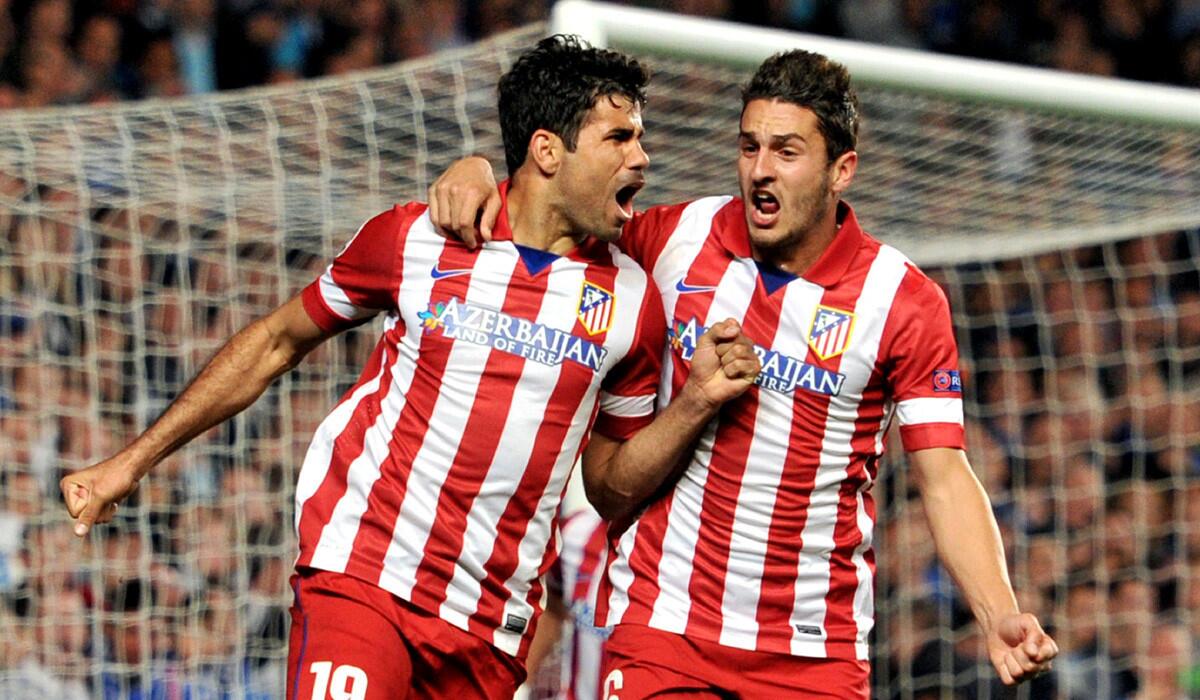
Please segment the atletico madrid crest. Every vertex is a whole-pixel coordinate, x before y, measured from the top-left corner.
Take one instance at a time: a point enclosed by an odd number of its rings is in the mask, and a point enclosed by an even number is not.
[[[611,324],[613,311],[615,303],[615,295],[611,292],[585,280],[583,284],[578,309],[578,317],[581,324],[590,335],[594,335],[608,331]]]
[[[855,318],[853,313],[818,305],[807,344],[821,360],[827,360],[844,352],[848,346]]]

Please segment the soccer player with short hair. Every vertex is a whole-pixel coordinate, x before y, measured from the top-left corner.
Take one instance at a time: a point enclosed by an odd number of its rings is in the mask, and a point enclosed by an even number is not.
[[[690,441],[723,403],[751,385],[759,364],[735,322],[719,324],[703,341],[706,359],[678,400],[654,417],[665,325],[659,296],[646,272],[611,244],[628,220],[648,162],[640,144],[646,72],[637,62],[618,53],[590,48],[569,37],[551,37],[523,54],[499,82],[500,119],[512,181],[501,184],[499,220],[491,243],[476,251],[437,235],[424,204],[399,205],[365,223],[322,275],[290,301],[234,336],[155,424],[115,457],[64,478],[60,486],[79,535],[112,517],[117,504],[157,462],[196,435],[250,405],[274,379],[326,338],[383,312],[383,334],[357,381],[317,429],[297,481],[296,516],[299,544],[289,655],[289,698],[510,698],[525,676],[523,661],[541,610],[541,577],[552,560],[558,505],[573,464],[587,443],[589,427],[611,439],[667,445]],[[639,473],[603,475],[619,484]]]
[[[600,514],[620,520],[639,507],[646,508],[629,528],[614,527],[606,581],[599,594],[597,622],[616,626],[607,644],[603,698],[626,700],[664,693],[693,693],[696,697],[863,698],[869,697],[868,636],[873,624],[874,504],[871,492],[889,425],[895,418],[941,559],[957,582],[983,630],[990,658],[1005,684],[1023,680],[1047,669],[1058,649],[1032,614],[1020,612],[1007,574],[1000,536],[989,503],[963,452],[962,386],[947,301],[939,287],[898,251],[864,233],[843,195],[857,169],[858,104],[846,68],[818,54],[797,50],[769,57],[746,86],[738,137],[740,198],[724,196],[653,208],[627,223],[619,245],[655,277],[666,309],[671,357],[663,369],[662,402],[687,381],[703,330],[728,315],[739,320],[763,364],[756,386],[725,407],[706,428],[672,490],[658,498],[648,489],[619,495],[585,482]],[[470,159],[455,166],[433,187],[437,195],[456,185],[434,223],[461,236],[474,236],[472,221],[493,179],[485,160]]]

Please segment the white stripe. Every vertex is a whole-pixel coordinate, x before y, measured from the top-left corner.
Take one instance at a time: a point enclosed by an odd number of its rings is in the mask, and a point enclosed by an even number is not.
[[[580,443],[591,426],[589,419],[599,397],[600,386],[607,373],[630,352],[641,323],[640,312],[646,292],[647,276],[631,259],[615,253],[613,259],[619,268],[613,286],[621,318],[628,320],[609,331],[604,345],[609,349],[603,370],[593,375],[592,382],[579,404],[563,442],[551,478],[545,488],[534,518],[529,522],[518,548],[518,564],[505,585],[510,594],[504,606],[501,621],[513,614],[530,620],[534,611],[527,599],[532,582],[537,578],[563,491],[572,470]],[[522,636],[501,628],[495,630],[494,641],[497,647],[516,655]],[[564,269],[557,274],[565,276],[568,281],[560,283],[555,279],[555,289],[577,289],[579,284],[572,279],[575,263],[565,259],[559,262]],[[516,434],[528,436],[529,430],[516,430]],[[565,305],[562,312],[550,308],[550,314],[566,313]],[[571,298],[564,294],[561,300],[564,304]],[[549,391],[543,387],[542,394],[549,396]],[[603,305],[609,309],[613,299]]]
[[[825,638],[826,597],[829,589],[830,566],[829,557],[833,549],[841,483],[845,478],[852,455],[851,444],[863,391],[874,369],[884,325],[896,291],[906,272],[903,255],[884,245],[870,267],[854,312],[860,325],[857,341],[842,358],[838,370],[846,377],[840,394],[830,401],[814,487],[810,497],[797,571],[794,606],[790,621],[792,631],[791,652],[796,655],[826,657]],[[800,633],[797,627],[813,626],[821,630],[820,636]],[[860,649],[858,655],[862,658],[865,650]]]
[[[617,545],[617,551],[613,560],[607,571],[607,576],[612,585],[607,607],[607,614],[603,620],[597,619],[597,626],[611,626],[620,622],[629,604],[628,592],[633,580],[633,573],[629,563],[629,557],[637,536],[639,521],[635,521],[621,536]]]
[[[376,313],[376,311],[367,309],[361,309],[353,304],[346,293],[332,278],[332,265],[330,265],[320,277],[318,287],[322,298],[329,309],[335,314],[345,320],[353,320]]]
[[[834,335],[834,330],[830,329],[822,334],[819,345],[819,355],[823,356],[827,356],[830,354],[832,343],[832,338]]]
[[[869,480],[857,495],[857,525],[864,539],[856,548],[852,556],[858,582],[853,601],[853,614],[858,629],[856,641],[856,655],[861,659],[868,659],[868,637],[874,621],[874,604],[873,575],[864,555],[872,546],[874,525],[866,509],[864,491],[871,485]]]
[[[374,377],[360,386],[344,401],[338,405],[334,409],[320,424],[316,430],[305,457],[297,481],[295,497],[295,524],[297,535],[304,505],[317,491],[331,467],[333,447],[338,436],[344,431],[352,416],[358,412],[361,402],[377,390],[383,375],[392,361],[385,352],[382,358],[379,370]],[[385,333],[395,322],[390,316],[385,322]]]
[[[897,412],[901,426],[929,423],[955,423],[960,425],[964,423],[962,400],[957,397],[938,398],[934,397],[927,397],[903,400],[897,403]]]
[[[608,415],[618,417],[641,417],[653,414],[656,397],[655,395],[632,396],[618,396],[601,390],[600,397],[600,411]]]
[[[500,618],[502,622],[514,614],[528,620],[532,619],[533,609],[527,599],[532,582],[537,579],[539,568],[545,556],[551,528],[566,481],[570,476],[580,442],[590,427],[588,420],[594,403],[600,375],[596,375],[596,379],[578,407],[554,467],[551,479],[547,483],[534,516],[527,525],[525,533],[518,547],[518,564],[504,586],[510,593]],[[518,653],[522,636],[500,627],[494,632],[494,644],[502,650],[514,655]],[[525,497],[519,494],[515,498]]]
[[[415,372],[422,330],[415,312],[402,312],[406,332],[397,347],[399,354],[393,361],[391,384],[381,402],[379,414],[365,435],[363,452],[348,466],[346,493],[336,505],[314,551],[312,562],[314,568],[340,572],[345,570],[371,488],[380,476],[380,465],[389,458],[389,446]],[[427,245],[414,244],[413,235],[418,229],[419,220],[411,227],[404,244],[402,279],[404,279],[400,309],[426,308],[433,281],[428,272],[438,258],[444,246],[444,240],[439,239]],[[388,317],[389,328],[394,326],[399,319]]]
[[[742,479],[735,511],[730,543],[731,554],[727,563],[722,604],[722,625],[719,642],[724,645],[751,650],[756,648],[759,628],[757,614],[762,585],[765,558],[776,501],[789,448],[788,438],[795,401],[794,395],[759,389],[753,441],[746,459],[747,468]],[[759,344],[794,357],[805,358],[807,349],[802,335],[795,333],[814,313],[823,293],[822,287],[798,278],[786,287],[776,338],[757,338]]]
[[[695,456],[674,490],[669,511],[657,570],[659,593],[653,604],[649,627],[681,634],[685,629],[692,601],[689,590],[698,536],[703,495],[709,472],[709,467],[717,424],[714,419],[706,428],[698,442]],[[627,550],[622,547],[622,555]]]
[[[437,398],[431,412],[437,421],[430,424],[412,461],[411,471],[385,560],[380,586],[395,593],[403,599],[410,599],[417,570],[424,556],[424,549],[431,536],[441,490],[459,447],[491,348],[457,339],[451,347]],[[518,261],[515,249],[493,249],[484,249],[477,257],[464,302],[493,308],[505,296],[508,282]],[[458,557],[461,566],[471,541],[464,538],[464,552]],[[443,619],[462,627],[458,622],[443,615]]]
[[[675,285],[681,280],[680,271],[690,272],[696,258],[702,250],[712,227],[712,220],[718,211],[733,199],[729,195],[699,199],[687,205],[681,213],[677,226],[668,239],[654,266],[653,275],[663,300],[669,322],[680,295]]]
[[[701,510],[718,420],[714,419],[705,431],[695,451],[692,462],[676,487],[663,544],[658,577],[660,596],[655,602],[650,625],[658,629],[682,633],[691,607],[689,588],[694,568],[694,553],[699,534]],[[743,319],[756,290],[758,271],[752,260],[735,260],[726,268],[703,323],[708,327],[729,317]]]

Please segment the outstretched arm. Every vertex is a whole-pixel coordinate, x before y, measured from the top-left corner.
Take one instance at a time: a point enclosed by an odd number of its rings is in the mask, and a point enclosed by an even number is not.
[[[469,156],[453,163],[429,188],[429,212],[432,222],[443,234],[463,241],[472,250],[481,242],[489,241],[501,207],[501,201],[492,167],[488,160],[480,156]]]
[[[255,401],[276,377],[297,365],[304,356],[332,334],[322,330],[311,319],[297,296],[234,335],[217,353],[157,421],[124,449],[109,459],[64,477],[60,485],[68,511],[76,519],[75,534],[84,536],[93,524],[110,520],[116,511],[116,504],[136,489],[138,481],[158,463],[199,434],[237,414]]]
[[[740,325],[732,318],[711,327],[701,338],[694,353],[689,378],[671,403],[648,425],[626,441],[619,441],[594,432],[584,453],[582,465],[585,489],[589,500],[603,518],[620,521],[630,515],[648,499],[690,456],[698,436],[724,403],[738,396],[754,383],[761,366],[753,351],[753,345],[741,332]]]
[[[919,490],[939,557],[961,589],[986,638],[989,656],[1003,682],[1009,686],[1026,680],[1049,668],[1058,651],[1056,643],[1042,628],[1034,614],[1020,612],[1008,575],[1000,534],[986,494],[974,474],[963,450],[948,448],[933,448],[909,452],[909,463]]]

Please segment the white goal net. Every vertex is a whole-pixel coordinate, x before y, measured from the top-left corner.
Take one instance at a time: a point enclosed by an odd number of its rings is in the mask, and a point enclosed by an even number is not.
[[[369,73],[195,100],[0,115],[0,697],[124,697],[134,691],[191,693],[191,697],[278,697],[282,695],[294,478],[312,429],[356,374],[374,339],[369,325],[323,347],[240,417],[200,438],[149,477],[117,522],[82,542],[73,539],[55,489],[59,475],[111,454],[152,420],[226,337],[309,282],[362,220],[395,201],[423,198],[428,183],[451,160],[476,151],[502,165],[494,82],[518,52],[548,30],[537,25],[472,47]],[[1048,620],[1064,645],[1061,670],[1048,678],[1066,698],[1121,697],[1122,688],[1185,681],[1190,649],[1200,634],[1200,491],[1191,483],[1200,471],[1200,130],[1182,120],[1076,115],[868,81],[859,88],[864,114],[860,175],[849,195],[867,229],[904,249],[945,285],[953,307],[968,381],[971,454],[996,503],[1022,602]],[[892,463],[879,487],[879,588],[874,680],[878,698],[1001,697],[945,575],[936,567],[902,464]],[[733,158],[740,85],[754,66],[659,55],[638,45],[655,73],[646,114],[651,170],[642,205],[735,191]]]

